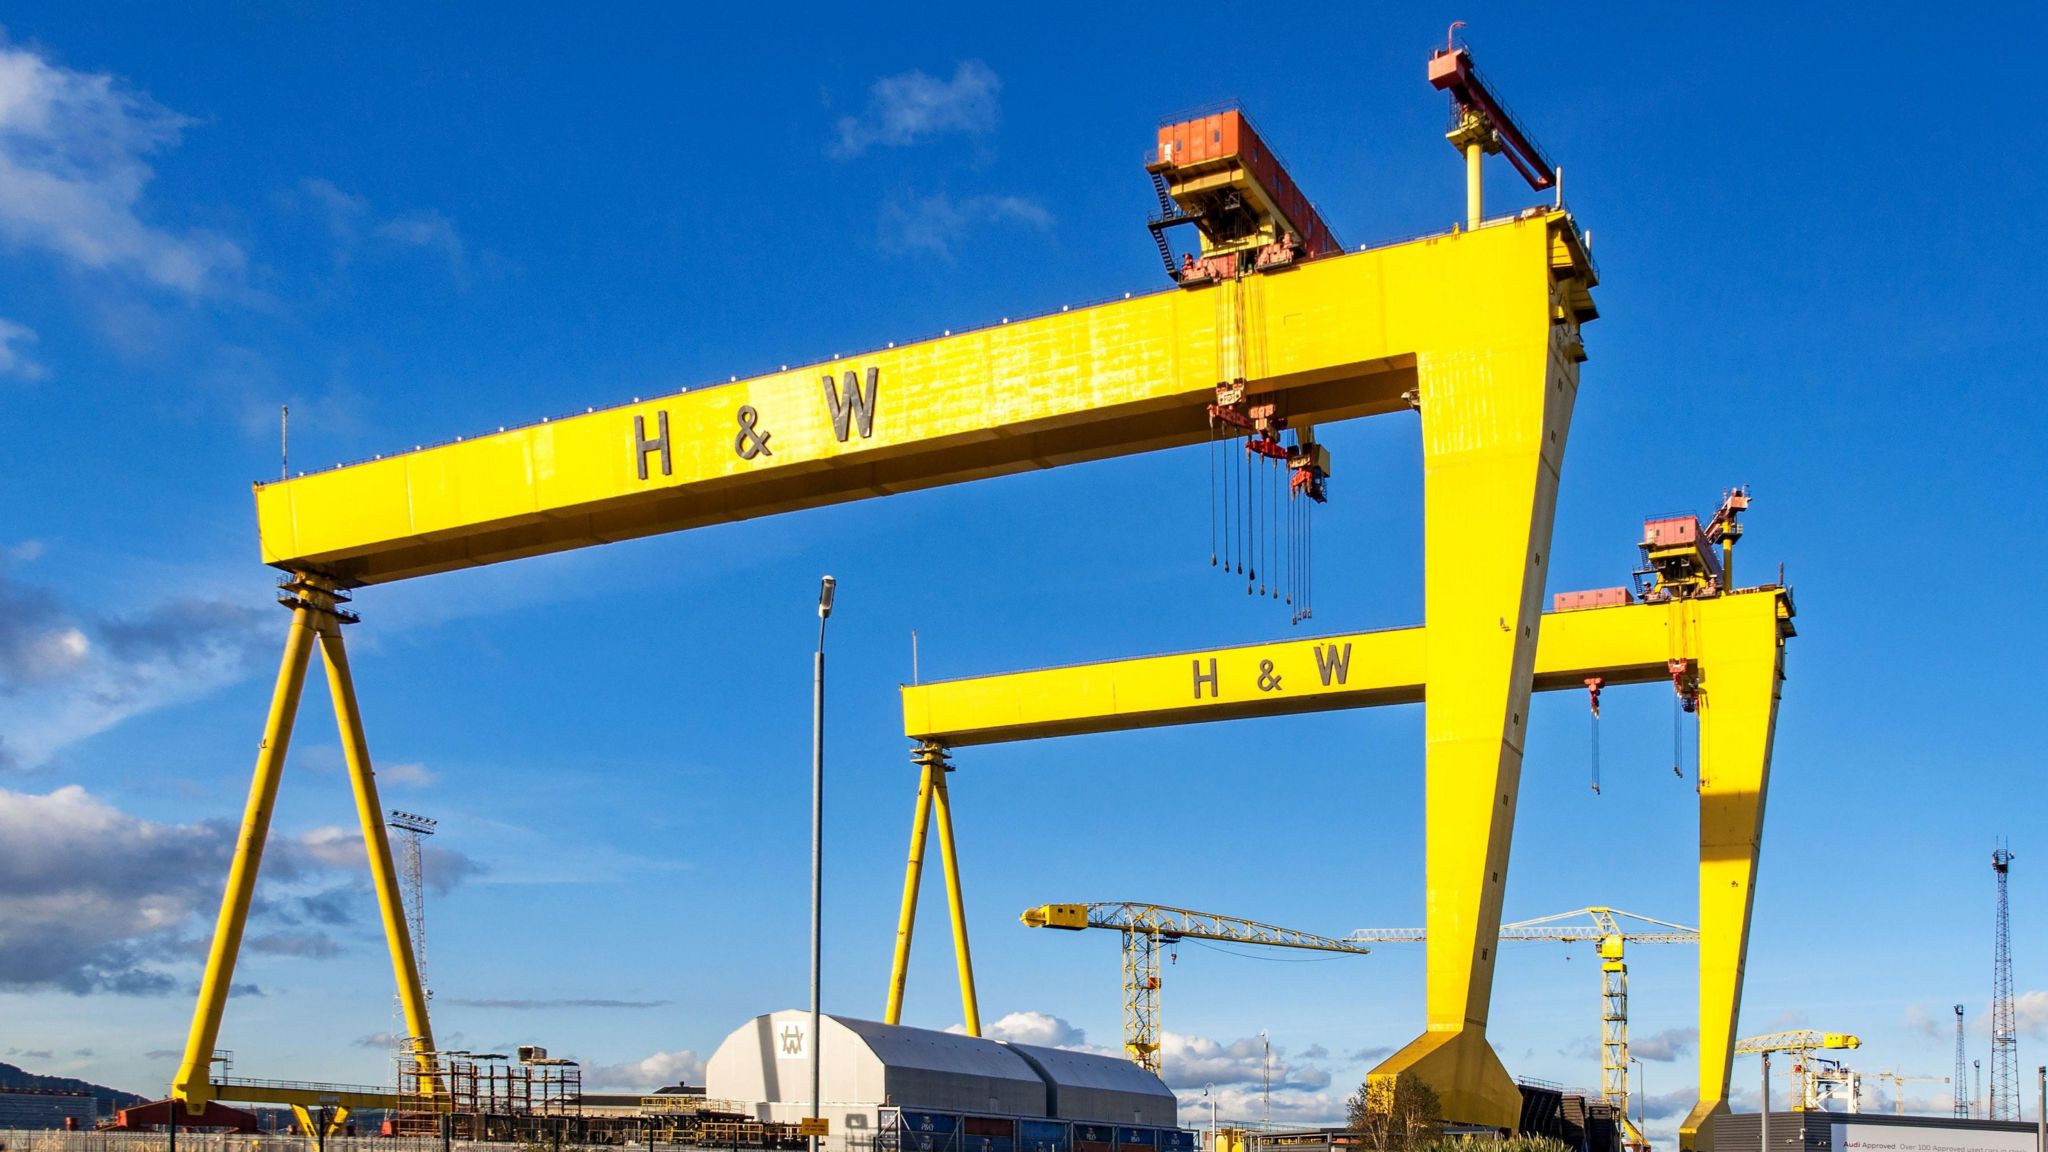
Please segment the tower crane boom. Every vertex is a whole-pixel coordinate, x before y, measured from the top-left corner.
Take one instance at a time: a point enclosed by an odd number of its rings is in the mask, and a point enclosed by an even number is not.
[[[1046,904],[1025,910],[1020,918],[1026,926],[1078,931],[1092,928],[1114,930],[1123,934],[1124,1044],[1127,1057],[1156,1074],[1160,1071],[1159,949],[1185,938],[1336,953],[1365,954],[1370,950],[1356,940],[1330,938],[1235,917],[1154,904],[1131,902],[1100,902],[1084,904]]]

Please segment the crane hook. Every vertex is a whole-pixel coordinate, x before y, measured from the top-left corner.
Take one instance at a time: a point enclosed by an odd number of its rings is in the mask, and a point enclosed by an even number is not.
[[[1456,52],[1455,35],[1457,28],[1466,26],[1466,22],[1459,20],[1451,23],[1447,34],[1447,42],[1446,53]]]

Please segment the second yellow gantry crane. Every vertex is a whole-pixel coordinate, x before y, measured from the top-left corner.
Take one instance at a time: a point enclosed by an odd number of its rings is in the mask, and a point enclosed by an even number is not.
[[[1098,928],[1119,931],[1122,936],[1122,964],[1124,995],[1124,1044],[1127,1057],[1157,1075],[1161,1068],[1161,1050],[1159,949],[1185,938],[1363,955],[1370,950],[1357,941],[1323,937],[1252,921],[1167,906],[1130,902],[1102,902],[1083,904],[1047,904],[1028,909],[1020,916],[1026,926],[1079,930]]]

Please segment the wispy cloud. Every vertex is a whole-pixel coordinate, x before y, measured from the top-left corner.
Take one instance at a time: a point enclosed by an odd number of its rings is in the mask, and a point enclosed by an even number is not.
[[[148,158],[177,144],[191,120],[168,109],[109,74],[78,71],[58,65],[31,49],[0,42],[0,238],[16,248],[39,250],[74,268],[117,272],[158,288],[195,296],[238,280],[246,259],[238,246],[223,237],[197,230],[178,232],[145,221],[142,196],[155,173]]]
[[[1028,198],[1014,195],[977,195],[956,200],[944,191],[928,195],[896,199],[884,205],[881,213],[878,243],[883,252],[901,255],[927,255],[951,261],[955,245],[976,227],[1000,224],[1020,224],[1043,232],[1051,228],[1052,216],[1043,206]]]
[[[989,67],[976,59],[959,62],[950,80],[941,80],[918,69],[883,77],[871,85],[867,104],[860,115],[841,117],[837,123],[838,137],[830,151],[839,158],[856,157],[872,146],[905,146],[929,137],[952,133],[979,135],[993,131],[999,119],[1000,80]]]
[[[672,1000],[635,1000],[596,998],[522,999],[506,998],[446,998],[442,1003],[471,1008],[526,1011],[532,1010],[579,1009],[650,1009],[668,1006]]]
[[[379,784],[418,788],[431,786],[439,780],[438,774],[415,762],[402,762],[375,769]]]
[[[0,770],[38,768],[65,747],[150,709],[194,699],[242,678],[256,665],[265,646],[256,608],[224,600],[195,598],[161,603],[129,615],[109,616],[72,610],[47,588],[24,582],[0,569],[0,734]]]
[[[386,216],[377,212],[367,197],[346,191],[327,179],[309,178],[300,181],[301,202],[322,217],[333,242],[333,258],[337,267],[351,264],[371,241],[383,245],[388,249],[421,252],[445,261],[457,282],[467,282],[469,249],[452,219],[434,209],[413,209]]]
[[[0,318],[0,377],[13,377],[26,380],[39,380],[48,377],[48,368],[30,357],[26,347],[35,343],[38,338],[36,332],[27,326],[11,320]]]

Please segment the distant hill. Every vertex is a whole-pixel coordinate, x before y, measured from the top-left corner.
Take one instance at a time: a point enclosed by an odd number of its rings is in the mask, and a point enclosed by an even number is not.
[[[98,1099],[101,1115],[110,1115],[118,1109],[148,1102],[147,1097],[74,1078],[31,1073],[11,1064],[0,1062],[0,1088],[17,1089],[35,1089],[89,1093]]]

